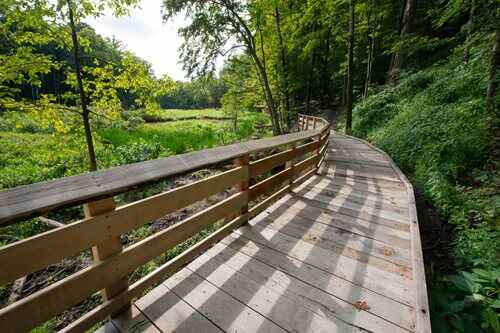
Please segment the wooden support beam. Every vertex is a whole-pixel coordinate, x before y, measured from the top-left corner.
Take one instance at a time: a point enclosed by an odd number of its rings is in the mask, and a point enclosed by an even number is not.
[[[296,159],[292,158],[286,162],[285,165],[285,169],[289,169],[291,170],[291,174],[289,178],[288,187],[289,191],[291,191],[294,177],[294,171],[293,171],[295,160]],[[294,144],[293,143],[290,150],[292,156],[295,156],[296,152],[296,145]]]
[[[95,265],[99,264],[109,258],[122,252],[123,249],[120,236],[114,236],[92,247],[93,260]],[[110,197],[97,201],[90,202],[84,205],[84,212],[86,217],[89,218],[113,211],[117,208],[113,197]],[[102,292],[103,294],[104,300],[108,300],[119,294],[128,288],[128,277],[121,277],[114,283],[105,288]],[[124,310],[130,305],[127,305],[122,309]],[[120,311],[111,315],[119,313]]]
[[[53,227],[57,228],[66,226],[66,225],[60,222],[47,218],[43,216],[38,217],[38,219],[42,222],[52,227]]]
[[[236,167],[241,167],[243,168],[244,180],[240,183],[235,186],[235,189],[239,192],[243,192],[248,190],[249,186],[249,154],[246,154],[234,160],[233,163]],[[248,203],[244,206],[241,211],[242,215],[247,213],[248,211]]]
[[[243,181],[239,183],[234,186],[234,193],[244,192],[248,191],[249,187],[249,160],[250,158],[249,153],[233,160],[233,165],[238,168],[241,167],[243,171]],[[240,209],[240,213],[239,215],[244,216],[248,219],[247,213],[248,213],[248,199],[245,205]],[[231,216],[225,220],[229,221],[237,217],[238,215],[235,216]]]

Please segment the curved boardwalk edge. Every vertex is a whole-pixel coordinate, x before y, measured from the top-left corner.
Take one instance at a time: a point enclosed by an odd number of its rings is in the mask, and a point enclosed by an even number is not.
[[[321,171],[295,186],[243,226],[235,230],[133,305],[132,311],[115,319],[102,330],[124,332],[137,325],[143,325],[143,330],[187,332],[203,331],[226,332],[234,331],[249,332],[402,332],[431,332],[428,310],[422,257],[413,189],[408,180],[386,153],[366,142],[357,138],[330,134],[331,149],[335,149],[335,139],[342,138],[357,141],[385,158],[397,177],[392,177],[387,173],[370,175],[365,172],[351,175],[343,170],[338,174],[336,162],[325,165],[326,172]],[[397,216],[408,215],[396,224]],[[343,162],[339,162],[338,167],[347,168]],[[343,178],[346,186],[339,185]],[[407,244],[405,234],[409,234]]]
[[[406,186],[409,205],[409,215],[411,223],[411,229],[412,241],[411,245],[413,270],[414,274],[415,288],[417,292],[415,299],[416,318],[415,327],[415,332],[431,332],[430,313],[428,301],[427,288],[425,273],[425,269],[422,249],[420,231],[414,191],[413,186],[406,176],[388,154],[384,151],[365,140],[351,136],[344,136],[356,140],[363,143],[382,154],[390,163],[392,167]]]

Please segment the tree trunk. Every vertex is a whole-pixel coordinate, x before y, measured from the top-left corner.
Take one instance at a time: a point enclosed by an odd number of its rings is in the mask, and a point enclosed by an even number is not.
[[[344,71],[343,79],[342,96],[342,103],[341,103],[344,107],[346,104],[347,100],[346,95],[347,97],[347,83],[348,71],[348,67],[346,67]]]
[[[281,131],[279,119],[271,89],[269,83],[266,70],[263,66],[261,61],[253,48],[249,50],[255,64],[256,71],[262,86],[266,102],[271,118],[273,130],[273,135],[280,135]]]
[[[499,80],[500,72],[499,74],[500,58],[500,9],[498,9],[496,15],[496,25],[490,67],[490,75],[486,99],[486,108],[492,120],[491,122],[492,140],[492,154],[493,158],[500,156],[500,109],[497,96],[498,92]]]
[[[288,80],[288,65],[286,55],[287,51],[286,51],[281,30],[281,15],[277,6],[275,6],[275,22],[280,52],[281,70],[280,72],[281,76],[281,83],[282,89],[284,110],[286,123],[289,129],[291,127],[290,106],[290,96]]]
[[[411,31],[413,15],[414,0],[406,0],[403,11],[402,16],[400,28],[400,41],[404,40],[404,39]],[[391,60],[391,64],[388,75],[388,82],[393,85],[397,84],[399,78],[399,74],[403,61],[402,53],[400,47],[394,53]]]
[[[470,2],[470,6],[469,17],[467,25],[467,32],[465,44],[464,48],[464,52],[463,59],[466,65],[469,61],[470,51],[470,47],[472,36],[472,34],[474,30],[474,17],[476,4],[475,0],[471,0]]]
[[[368,98],[368,93],[371,81],[372,70],[372,66],[374,54],[375,40],[374,34],[375,30],[372,26],[372,5],[371,0],[368,4],[367,23],[367,42],[368,40],[367,49],[367,64],[365,81],[364,85],[363,94],[362,93],[363,99]],[[376,27],[376,21],[374,25]]]
[[[306,103],[306,114],[310,115],[311,113],[310,103],[311,103],[313,79],[314,61],[314,51],[311,57],[311,64],[308,77],[307,84]]]
[[[85,136],[87,144],[89,161],[89,169],[93,171],[97,170],[97,164],[91,129],[90,125],[89,116],[89,111],[85,91],[83,85],[81,64],[79,54],[79,45],[73,13],[73,5],[71,0],[67,0],[68,12],[70,26],[73,46],[73,50],[75,65],[75,69],[77,81],[80,97],[81,106],[82,110],[82,119],[84,124],[84,128]]]
[[[346,134],[351,134],[352,130],[352,118],[353,96],[353,59],[354,43],[355,23],[354,25],[355,18],[355,14],[354,10],[355,4],[355,0],[350,0],[349,5],[349,9],[350,13],[349,18],[349,24],[348,47],[348,67],[347,74],[346,97]]]
[[[372,69],[373,65],[374,57],[375,39],[373,35],[369,37],[370,43],[368,47],[368,52],[367,65],[365,82],[363,94],[363,98],[367,98],[368,96],[369,88],[371,83]]]
[[[259,57],[255,48],[255,39],[252,37],[252,42],[250,46],[250,51],[251,55],[254,60],[259,77],[262,84],[267,106],[268,107],[271,118],[273,130],[273,135],[281,135],[281,130],[280,121],[278,112],[270,86],[267,74],[266,65],[266,59],[264,47],[263,38],[262,32],[259,23],[257,26],[259,32],[261,53],[262,53],[262,61]]]
[[[322,103],[327,109],[330,104],[330,79],[331,75],[328,68],[329,64],[330,44],[331,36],[331,32],[330,28],[327,29],[325,40],[325,45],[324,56],[322,59],[323,68],[322,71]]]

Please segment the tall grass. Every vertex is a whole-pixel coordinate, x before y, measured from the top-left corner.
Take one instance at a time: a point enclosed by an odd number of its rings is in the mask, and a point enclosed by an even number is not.
[[[141,124],[137,126],[109,126],[114,124],[99,123],[94,133],[95,145],[99,168],[103,169],[118,165],[153,159],[232,143],[238,141],[270,134],[265,131],[256,129],[256,124],[265,124],[270,121],[265,114],[245,114],[239,119],[237,128],[234,128],[231,121],[196,120],[149,124]],[[5,116],[0,117],[0,140],[0,189],[13,187],[82,173],[88,170],[86,144],[81,133],[72,133],[67,135],[47,132],[31,126],[32,122],[28,115],[16,115],[15,119]],[[199,110],[182,110],[178,112],[187,112],[200,114],[213,111]]]
[[[120,129],[102,129],[98,131],[99,136],[104,140],[109,142],[115,147],[129,144],[141,141],[153,144],[158,144],[172,153],[177,154],[192,150],[197,150],[214,146],[219,144],[223,141],[221,127],[208,121],[190,121],[188,122],[181,122],[161,124],[150,124],[144,125],[135,130],[127,131]]]

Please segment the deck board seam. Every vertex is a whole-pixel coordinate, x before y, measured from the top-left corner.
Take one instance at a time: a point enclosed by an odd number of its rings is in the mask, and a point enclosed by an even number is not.
[[[363,250],[357,249],[346,244],[337,243],[339,245],[332,245],[336,248],[340,249],[344,248],[348,249],[357,253],[361,256],[369,256],[388,263],[388,264],[397,266],[407,268],[411,270],[411,262],[410,265],[400,263],[395,260],[390,260],[380,255],[373,255],[370,253]],[[311,242],[302,238],[299,238],[295,235],[291,233],[283,232],[272,226],[271,226],[273,220],[266,218],[263,219],[269,223],[261,228],[274,230],[280,233],[299,240],[312,244]],[[322,246],[319,246],[327,251],[353,259],[368,264],[367,262],[356,259],[349,256]],[[335,243],[335,240],[325,239],[325,241],[332,242],[330,243]],[[320,236],[317,238],[322,239],[322,237]],[[388,245],[387,247],[393,247]],[[410,259],[408,257],[408,262]]]
[[[357,325],[339,317],[335,312],[331,310],[325,305],[309,298],[296,293],[292,291],[287,291],[291,294],[298,298],[305,298],[311,302],[316,304],[330,313],[332,317],[350,326],[355,327],[367,332],[373,333],[373,331],[363,327]],[[286,271],[278,270],[290,278],[290,280],[297,280],[325,294],[337,299],[341,301],[352,305],[351,303],[335,295],[326,292],[326,291],[308,283],[289,274]],[[219,265],[224,266],[233,271],[237,274],[241,275],[250,280],[258,284],[258,282],[251,276],[247,274],[233,268],[221,260],[210,255],[206,254],[208,256],[218,262]],[[273,266],[271,266],[266,263],[256,259],[238,250],[236,250],[230,247],[226,246],[228,248],[242,255],[250,258],[250,260],[254,260],[276,270]],[[321,316],[321,314],[314,310],[309,308],[301,303],[295,303],[306,309],[311,312]],[[296,299],[293,298],[285,293],[280,294],[280,296],[285,297],[292,302],[296,302]],[[404,329],[404,328],[370,312],[366,311],[372,315],[376,316],[385,321],[395,325]],[[259,313],[266,318],[272,321],[263,314],[252,308],[248,307]]]
[[[366,141],[358,138],[352,137],[354,139],[381,153],[391,164],[398,176],[405,185],[406,193],[409,204],[409,209],[408,213],[410,221],[410,231],[411,235],[416,237],[411,237],[412,260],[414,273],[413,282],[415,286],[415,309],[416,323],[415,332],[431,332],[431,326],[429,312],[429,307],[427,293],[427,284],[425,278],[425,271],[421,244],[420,233],[413,186],[408,179],[386,152]]]
[[[319,224],[325,225],[329,227],[342,230],[343,232],[352,234],[361,237],[371,239],[389,246],[394,247],[405,250],[408,250],[390,243],[387,241],[376,238],[367,234],[363,234],[354,230],[348,228],[333,224],[327,223],[320,221],[314,220],[305,216],[299,216],[300,218],[309,220]],[[398,238],[402,241],[410,241],[402,238]],[[390,236],[396,238],[397,236],[386,235],[389,237]],[[268,214],[271,215],[272,213]]]
[[[225,290],[219,287],[188,266],[185,266],[184,269],[186,269],[197,276],[202,279],[206,282],[210,284],[219,291],[224,293],[231,297],[233,299],[247,308],[263,317],[266,320],[270,321],[285,332],[294,333],[289,330],[285,328],[281,325],[277,323],[273,320],[269,318],[264,314],[249,306],[241,301],[236,297],[231,294]],[[216,325],[219,328],[224,332],[228,332],[227,331],[223,329]],[[179,298],[183,299],[183,298],[176,294]],[[175,293],[172,289],[168,289],[171,291]]]
[[[291,195],[297,198],[301,198],[299,200],[306,202],[310,204],[314,207],[325,210],[327,210],[333,214],[341,214],[360,219],[369,223],[380,224],[386,226],[388,225],[377,222],[361,217],[347,214],[344,212],[342,213],[336,212],[331,209],[327,207],[321,207],[321,205],[330,206],[322,201],[311,199],[297,195],[292,194]],[[411,224],[400,220],[396,220],[392,218],[382,217],[368,213],[367,214],[371,218],[375,218],[379,219],[382,218],[386,220],[390,221],[395,224],[401,224],[405,228]],[[363,211],[360,209],[356,209],[341,207],[341,205],[329,205],[332,206],[337,207],[340,209],[350,210],[358,212],[358,213]],[[387,226],[389,227],[398,230],[408,231],[405,229],[395,228],[392,226]]]
[[[386,298],[390,299],[403,305],[412,307],[409,304],[399,301],[389,296],[385,295],[380,292],[374,290],[354,281],[352,281],[339,275],[333,273],[321,267],[311,263],[306,262],[294,256],[292,256],[283,252],[278,249],[268,246],[245,236],[244,232],[240,234],[236,233],[233,237],[237,238],[239,237],[243,237],[249,241],[256,243],[260,246],[268,248],[283,255],[288,256],[307,265],[315,267],[315,268],[334,276],[347,282],[374,293]]]

